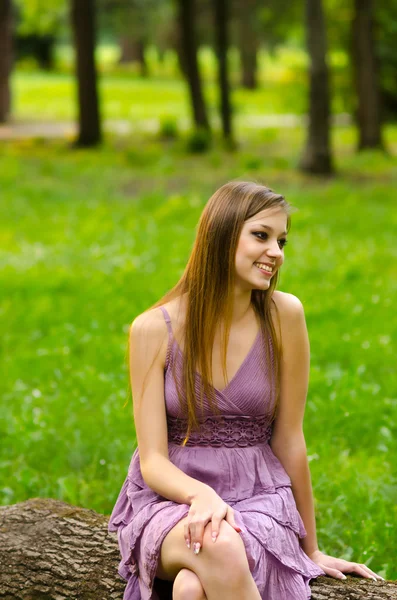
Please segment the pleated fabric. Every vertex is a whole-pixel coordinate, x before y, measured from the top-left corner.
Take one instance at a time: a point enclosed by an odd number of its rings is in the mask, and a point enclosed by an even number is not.
[[[305,526],[296,507],[289,476],[270,448],[271,426],[258,434],[258,425],[271,414],[274,396],[268,372],[273,366],[273,355],[272,351],[266,368],[263,342],[260,330],[242,365],[223,391],[215,390],[217,402],[225,421],[222,425],[212,416],[208,399],[204,396],[203,434],[199,433],[187,442],[194,445],[180,446],[174,425],[183,422],[172,369],[174,364],[176,376],[180,377],[182,370],[182,352],[173,336],[170,317],[164,307],[160,307],[167,323],[169,338],[165,368],[165,397],[169,434],[168,448],[170,461],[190,476],[211,486],[222,499],[233,508],[236,522],[240,528],[251,572],[263,600],[308,600],[311,596],[309,580],[325,574],[302,550],[298,541],[306,536]],[[138,447],[132,457],[127,474],[109,520],[109,531],[117,533],[121,557],[118,572],[127,582],[123,600],[160,600],[154,585],[161,545],[165,537],[174,526],[188,514],[190,506],[174,502],[157,494],[146,485],[141,473]],[[197,393],[201,377],[197,372]]]

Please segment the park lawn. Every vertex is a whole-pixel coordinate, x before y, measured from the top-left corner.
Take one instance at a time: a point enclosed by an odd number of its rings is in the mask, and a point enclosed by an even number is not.
[[[147,53],[150,76],[144,79],[138,75],[134,66],[117,66],[117,47],[102,45],[97,52],[99,91],[102,117],[106,119],[125,120],[139,127],[142,121],[175,119],[183,126],[190,122],[191,115],[187,85],[179,74],[175,55],[169,51],[161,65],[157,60],[153,49]],[[239,87],[239,68],[235,50],[230,52],[230,61],[232,92],[231,98],[235,118],[246,124],[253,118],[263,115],[304,114],[307,110],[307,56],[300,48],[279,48],[274,54],[262,50],[259,55],[258,79],[259,85],[256,90],[249,90]],[[73,68],[72,49],[67,46],[60,46],[57,53],[57,71],[51,72],[28,70],[26,64],[22,63],[12,76],[13,117],[18,121],[45,120],[71,120],[77,117],[77,91]],[[349,94],[350,77],[346,57],[339,52],[332,52],[330,62],[332,73],[332,109],[335,114],[348,112],[352,109]],[[210,49],[203,48],[200,53],[200,66],[209,113],[215,125],[218,120],[218,107],[217,70],[215,57]]]
[[[104,119],[125,120],[139,125],[140,120],[161,119],[172,117],[182,122],[190,119],[189,99],[187,85],[180,79],[147,79],[116,74],[104,74],[99,80],[99,88],[101,104],[101,113]],[[13,115],[16,120],[71,120],[76,118],[76,104],[77,92],[75,78],[70,74],[58,73],[50,74],[42,72],[24,73],[16,72],[12,79],[13,96],[14,102]],[[304,101],[305,83],[300,77],[295,88],[288,79],[253,91],[240,88],[235,89],[232,96],[233,106],[236,117],[247,115],[254,116],[265,114],[303,113],[305,109]],[[208,82],[205,89],[210,116],[216,120],[218,98],[215,82]]]
[[[164,143],[152,136],[118,139],[109,137],[101,150],[70,151],[67,141],[24,140],[3,144],[0,150],[0,286],[1,346],[4,368],[1,384],[0,504],[11,504],[36,496],[55,498],[110,514],[136,444],[128,386],[126,354],[128,328],[134,317],[162,296],[180,277],[191,250],[198,218],[208,197],[221,184],[233,178],[258,180],[283,193],[296,208],[279,289],[299,296],[304,305],[311,344],[311,375],[305,422],[305,430],[315,496],[319,543],[324,552],[365,563],[385,577],[397,579],[396,557],[397,395],[394,341],[396,337],[395,297],[396,221],[394,192],[397,178],[397,127],[389,127],[386,132],[390,156],[372,152],[354,155],[354,132],[349,128],[334,130],[338,177],[322,180],[303,175],[294,169],[304,138],[299,129],[239,131],[240,152],[227,153],[218,142],[207,155],[187,155],[181,141]]]

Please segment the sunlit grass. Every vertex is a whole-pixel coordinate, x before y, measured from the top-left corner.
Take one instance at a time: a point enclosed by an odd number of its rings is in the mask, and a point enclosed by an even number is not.
[[[190,120],[191,114],[187,87],[179,71],[175,54],[171,52],[166,53],[164,60],[160,62],[156,50],[150,47],[147,53],[149,77],[143,78],[139,76],[136,65],[117,65],[118,49],[107,45],[97,48],[101,113],[105,119],[125,119],[137,125],[143,119],[159,119],[170,115],[181,121]],[[235,48],[230,51],[230,63],[233,111],[236,115],[252,117],[269,114],[304,114],[307,110],[307,55],[301,48],[279,48],[274,54],[263,51],[259,52],[258,85],[257,90],[247,90],[239,86],[240,72],[238,56]],[[73,52],[69,46],[60,46],[57,52],[57,72],[38,72],[29,68],[22,62],[12,76],[13,98],[13,117],[17,120],[55,120],[76,118],[76,102],[77,94],[73,63]],[[213,120],[218,113],[217,65],[213,52],[206,47],[200,50],[200,63],[209,113]],[[350,101],[347,87],[350,81],[347,66],[338,53],[332,55],[333,81],[332,105],[335,113],[350,111]]]

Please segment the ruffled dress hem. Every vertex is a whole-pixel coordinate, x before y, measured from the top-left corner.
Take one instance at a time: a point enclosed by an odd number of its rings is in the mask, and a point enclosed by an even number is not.
[[[277,487],[275,494],[262,493],[263,507],[258,509],[260,496],[229,503],[234,510],[235,519],[245,546],[249,566],[262,597],[268,600],[288,600],[307,599],[311,597],[309,580],[326,574],[303,552],[298,539],[305,537],[306,533],[302,519],[295,508],[295,519],[289,510],[292,493],[291,487]],[[175,525],[189,513],[189,505],[175,503],[159,496],[152,491],[152,503],[147,496],[148,504],[132,518],[131,504],[129,498],[135,485],[127,478],[124,483],[114,510],[115,516],[110,519],[108,528],[110,532],[116,532],[122,556],[118,569],[119,575],[128,582],[124,594],[124,600],[160,600],[154,586],[159,557],[163,540]],[[279,508],[272,511],[266,506],[269,496],[272,497],[273,507]]]

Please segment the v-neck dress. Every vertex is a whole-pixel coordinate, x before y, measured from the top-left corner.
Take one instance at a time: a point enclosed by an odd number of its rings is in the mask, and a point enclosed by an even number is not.
[[[295,504],[290,478],[270,447],[272,427],[269,423],[274,395],[270,381],[270,369],[274,368],[272,347],[268,367],[263,369],[265,351],[260,330],[249,352],[237,372],[224,389],[215,391],[220,416],[212,414],[206,395],[203,402],[204,412],[200,422],[200,431],[192,433],[186,445],[182,445],[186,431],[186,420],[182,418],[172,367],[175,362],[175,373],[178,378],[182,372],[183,354],[173,335],[170,316],[164,306],[160,306],[168,328],[169,336],[164,375],[164,390],[167,419],[169,460],[188,475],[212,487],[219,496],[234,509],[235,520],[241,531],[250,570],[263,600],[308,600],[311,596],[309,580],[325,574],[305,553],[300,546],[299,539],[306,536],[304,524]],[[146,485],[141,473],[139,451],[136,447],[126,477],[109,520],[109,531],[116,531],[121,555],[118,572],[127,582],[123,600],[163,600],[156,574],[161,545],[168,532],[182,519],[188,515],[190,505],[177,503],[159,495]],[[196,372],[196,389],[199,394],[200,373]]]

